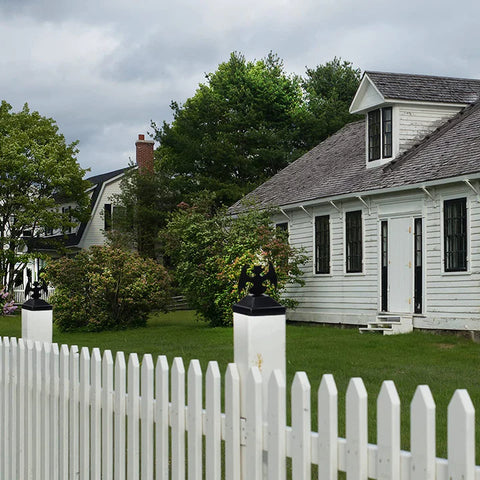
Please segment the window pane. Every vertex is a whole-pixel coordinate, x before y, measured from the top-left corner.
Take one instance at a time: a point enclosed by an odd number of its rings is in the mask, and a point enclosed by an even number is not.
[[[387,107],[382,109],[382,120],[383,142],[383,158],[388,158],[392,156],[392,107]]]
[[[444,259],[445,271],[463,271],[467,270],[467,226],[466,203],[466,198],[459,198],[461,199],[448,200],[444,202]]]
[[[369,161],[376,160],[380,158],[380,119],[380,110],[378,109],[368,113],[368,139],[369,157]]]
[[[345,220],[346,222],[346,273],[362,272],[362,211],[354,211],[352,212],[346,212]]]
[[[110,204],[104,204],[104,230],[107,231],[111,230],[112,226],[112,205]]]
[[[330,245],[329,222],[329,215],[315,217],[315,273],[320,274],[325,274],[330,273]]]

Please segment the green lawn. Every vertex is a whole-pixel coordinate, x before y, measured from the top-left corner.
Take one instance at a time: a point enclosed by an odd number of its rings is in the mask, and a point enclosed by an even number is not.
[[[409,405],[417,385],[429,384],[437,404],[437,455],[446,457],[446,415],[448,403],[456,388],[467,388],[475,406],[480,405],[480,345],[468,339],[447,335],[438,335],[416,332],[404,335],[390,336],[360,335],[356,329],[341,329],[321,326],[287,325],[287,372],[289,386],[295,372],[301,370],[306,371],[312,385],[312,407],[316,410],[315,401],[317,389],[323,373],[333,373],[339,392],[340,435],[344,435],[344,406],[346,388],[350,378],[356,376],[363,377],[369,396],[369,441],[375,443],[376,435],[375,417],[377,396],[383,380],[394,380],[402,402],[402,448],[409,449]],[[152,316],[146,328],[125,331],[94,333],[73,333],[67,334],[54,331],[54,342],[107,349],[118,351],[167,355],[169,362],[176,356],[183,356],[186,366],[189,359],[198,358],[205,370],[208,360],[218,360],[222,372],[233,359],[233,332],[231,328],[211,328],[202,322],[196,321],[192,312],[178,312]],[[0,336],[20,336],[20,321],[17,317],[0,318]],[[480,438],[477,427],[477,446]]]

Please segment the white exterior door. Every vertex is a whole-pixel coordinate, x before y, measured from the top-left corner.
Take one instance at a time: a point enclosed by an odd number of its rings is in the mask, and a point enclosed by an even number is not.
[[[388,224],[388,273],[389,311],[395,313],[413,313],[414,258],[413,225],[413,219],[407,217],[389,219]]]

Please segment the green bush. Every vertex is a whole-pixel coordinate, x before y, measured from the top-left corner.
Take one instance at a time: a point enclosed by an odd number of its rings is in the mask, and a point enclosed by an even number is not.
[[[247,292],[238,292],[237,287],[242,267],[246,264],[250,269],[255,265],[268,265],[269,260],[273,263],[278,277],[278,290],[274,291],[270,285],[266,293],[288,307],[293,308],[296,303],[285,295],[285,288],[288,283],[302,283],[300,265],[305,262],[305,256],[299,251],[289,245],[286,232],[275,229],[271,223],[272,211],[260,211],[252,209],[246,213],[234,218],[221,211],[214,215],[209,214],[208,208],[200,206],[192,206],[182,203],[177,211],[172,214],[166,229],[160,234],[175,271],[175,278],[182,292],[186,297],[189,304],[201,317],[213,326],[232,325],[232,305],[244,297]]]
[[[95,331],[145,326],[148,313],[153,309],[166,310],[170,296],[170,280],[166,269],[153,260],[141,258],[137,253],[109,246],[94,246],[73,256],[51,261],[47,266],[45,278],[55,286],[55,292],[51,299],[54,309],[54,322],[63,332],[81,329]]]

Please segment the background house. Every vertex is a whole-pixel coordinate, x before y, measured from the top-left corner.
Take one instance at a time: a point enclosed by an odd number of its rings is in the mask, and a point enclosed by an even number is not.
[[[105,233],[114,226],[116,208],[112,202],[112,196],[121,192],[121,181],[129,167],[86,178],[92,184],[87,193],[90,195],[91,213],[89,220],[78,225],[67,231],[48,231],[41,237],[35,237],[31,239],[29,248],[49,255],[54,258],[65,254],[72,255],[80,250],[89,248],[94,245],[103,245],[106,241]],[[153,162],[154,140],[145,140],[145,135],[139,134],[136,143],[136,163],[138,168],[153,172]],[[45,261],[41,259],[37,259],[24,270],[24,286],[27,282],[27,269],[32,270],[34,279],[38,278],[38,272],[43,268]],[[16,303],[22,303],[24,287],[20,285],[15,293]],[[64,204],[57,207],[66,212],[74,205]]]
[[[480,80],[372,72],[365,72],[350,109],[351,113],[364,114],[365,120],[349,124],[273,177],[248,195],[261,207],[278,206],[281,212],[273,221],[288,225],[290,241],[294,246],[305,249],[310,259],[304,268],[306,284],[289,292],[300,302],[298,309],[288,313],[291,320],[360,325],[389,331],[409,331],[412,327],[423,328],[465,330],[480,330],[480,116]],[[239,201],[230,211],[237,212],[243,208]]]

